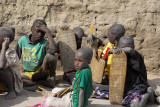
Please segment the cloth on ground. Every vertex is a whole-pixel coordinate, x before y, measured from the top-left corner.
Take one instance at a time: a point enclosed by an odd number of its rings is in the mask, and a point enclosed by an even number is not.
[[[132,104],[134,102],[139,102],[143,96],[144,95],[139,93],[141,92],[136,92],[132,93],[130,95],[126,96],[122,102],[122,105],[125,106],[130,106],[130,104]]]
[[[70,92],[66,94],[61,98],[55,97],[48,97],[46,101],[46,105],[48,106],[57,107],[73,107],[72,100],[72,93]]]
[[[104,90],[100,90],[100,87],[96,87],[94,93],[93,94],[93,98],[102,99],[109,99],[109,91]]]

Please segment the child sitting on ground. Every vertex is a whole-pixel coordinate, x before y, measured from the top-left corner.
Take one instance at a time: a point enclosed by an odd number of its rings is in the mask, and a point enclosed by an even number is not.
[[[80,47],[81,48],[82,43],[82,39],[83,37],[87,37],[87,41],[90,42],[94,41],[92,40],[94,39],[98,39],[98,45],[101,45],[102,44],[102,40],[97,37],[93,35],[87,35],[85,34],[83,29],[80,27],[75,27],[73,30],[73,31],[75,35],[76,43],[77,47],[77,51]],[[65,80],[66,80],[71,84],[75,76],[76,70],[75,69],[70,71],[69,71],[63,74],[65,75],[63,76]],[[58,43],[57,44],[58,46]]]
[[[52,37],[51,31],[47,28],[47,25],[45,21],[43,20],[38,19],[34,21],[32,26],[31,29],[32,34],[22,36],[18,42],[16,49],[19,58],[22,58],[23,67],[24,71],[24,75],[22,75],[22,79],[24,84],[25,89],[32,91],[35,91],[37,87],[36,84],[40,85],[44,85],[50,87],[54,87],[55,85],[55,79],[56,73],[55,75],[56,65],[56,59],[55,55],[56,49],[55,43]],[[45,34],[48,38],[48,40],[47,40],[44,38]]]
[[[149,85],[147,81],[147,74],[146,69],[143,58],[135,49],[134,51],[134,41],[132,37],[130,36],[122,36],[119,41],[118,48],[120,49],[113,49],[108,51],[111,53],[119,53],[120,51],[121,50],[125,52],[127,57],[127,66],[126,79],[124,93],[124,99],[122,103],[122,105],[134,107],[144,107],[149,97],[149,101],[154,102],[153,93],[153,91],[151,87],[149,87]]]
[[[115,48],[117,48],[119,40],[125,33],[125,29],[123,25],[119,24],[115,24],[111,26],[108,30],[108,36],[109,42],[106,47],[103,51],[102,55],[102,59],[104,59],[106,63],[105,66],[104,76],[102,80],[102,83],[101,84],[94,82],[93,83],[93,87],[95,90],[93,96],[95,98],[99,98],[97,99],[103,98],[108,99],[109,95],[109,75],[111,62],[112,54],[109,54],[109,51]]]
[[[103,51],[102,60],[103,58],[106,62],[105,69],[105,73],[104,78],[102,82],[102,84],[108,85],[109,83],[109,74],[111,62],[112,55],[107,53],[109,52],[108,51],[113,49],[116,48],[117,48],[118,42],[121,37],[125,34],[125,29],[123,25],[119,24],[115,24],[111,26],[108,31],[108,36],[109,42],[106,47]]]
[[[20,66],[18,55],[17,57],[16,51],[9,48],[10,43],[14,40],[14,33],[10,30],[6,28],[0,28],[0,90],[3,91],[8,91],[8,93],[6,97],[7,99],[11,99],[16,98],[17,94],[21,91],[23,87],[23,83],[21,79],[20,73],[20,69],[19,64]]]
[[[92,93],[92,73],[90,67],[89,69],[89,65],[91,61],[93,54],[93,50],[87,47],[82,47],[76,52],[75,59],[75,69],[77,70],[76,74],[75,79],[72,85],[68,90],[68,91],[72,91],[73,89],[72,101],[71,105],[74,107],[87,107],[88,103],[88,100]],[[46,102],[46,105],[49,106],[55,106],[55,107],[59,106],[63,106],[67,107],[69,106],[64,104],[70,104],[62,101],[67,101],[59,98],[56,99],[52,97],[49,97]],[[58,98],[63,91],[65,90],[62,90],[56,94]],[[61,105],[56,105],[59,104]]]
[[[98,46],[99,46],[103,45],[103,41],[99,38],[97,36],[91,35],[87,35],[85,34],[83,29],[79,27],[75,27],[73,30],[76,38],[77,48],[77,49],[81,48],[82,43],[82,39],[83,37],[87,37],[87,42],[89,43],[93,43],[93,41],[94,39],[98,39]]]

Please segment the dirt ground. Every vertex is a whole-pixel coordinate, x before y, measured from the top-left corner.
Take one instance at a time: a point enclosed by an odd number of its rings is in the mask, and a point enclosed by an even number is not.
[[[16,99],[10,100],[6,100],[4,95],[0,95],[0,107],[25,107],[32,106],[36,104],[41,103],[46,104],[43,101],[44,96],[43,96],[40,94],[36,92],[31,92],[24,90],[23,90],[20,95],[18,95]],[[88,107],[123,107],[120,105],[111,105],[108,100],[100,99],[96,99],[90,98],[89,101],[89,103]],[[148,73],[148,80],[150,84],[153,88],[154,89],[156,89],[156,85],[160,83],[160,74],[158,74]],[[152,105],[147,104],[146,107],[160,107],[160,106],[156,104]],[[61,77],[59,74],[58,77]],[[61,86],[63,85],[62,83]]]

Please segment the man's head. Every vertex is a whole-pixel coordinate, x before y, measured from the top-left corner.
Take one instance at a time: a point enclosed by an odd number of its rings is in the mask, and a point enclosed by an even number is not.
[[[114,44],[116,40],[117,42],[125,33],[125,29],[123,25],[119,24],[115,24],[111,26],[108,31],[108,37],[110,42]]]
[[[131,47],[133,50],[135,46],[134,45],[134,41],[132,37],[130,36],[122,36],[119,41],[119,43],[118,47],[120,48]]]
[[[79,49],[78,49],[75,56],[75,62],[74,62],[76,70],[81,70],[88,67],[92,59],[93,53],[92,49],[87,47],[83,47]]]
[[[3,43],[5,38],[9,38],[10,42],[11,43],[14,39],[14,33],[12,32],[13,31],[6,28],[0,28],[0,50],[2,47],[2,43]]]
[[[47,26],[46,22],[44,20],[38,19],[34,21],[32,26],[31,29],[32,34],[34,42],[35,41],[40,41],[45,35],[45,33],[44,32],[37,29],[37,28],[39,25],[39,23],[41,23],[45,25],[46,26]]]
[[[81,46],[82,40],[82,38],[84,35],[84,30],[83,29],[79,27],[75,27],[73,30],[74,33],[76,38],[77,48],[78,50]]]

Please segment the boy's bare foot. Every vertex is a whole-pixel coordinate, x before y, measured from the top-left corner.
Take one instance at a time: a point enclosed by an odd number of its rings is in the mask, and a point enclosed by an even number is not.
[[[147,92],[149,93],[149,97],[148,100],[150,103],[154,103],[154,93],[152,87],[148,87]]]
[[[13,90],[14,91],[9,91],[7,95],[6,94],[6,99],[15,99],[16,97],[17,96],[15,91]]]

